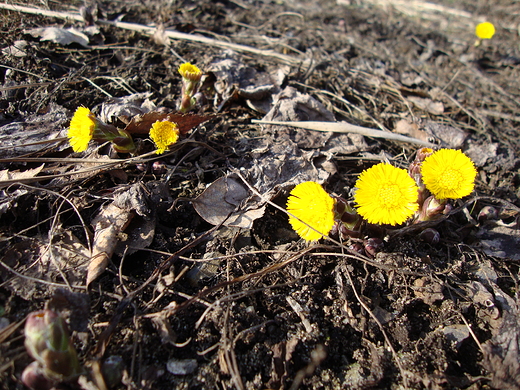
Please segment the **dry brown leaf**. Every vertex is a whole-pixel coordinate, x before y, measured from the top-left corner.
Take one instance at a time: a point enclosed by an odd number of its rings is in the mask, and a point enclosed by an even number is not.
[[[444,113],[444,106],[442,102],[435,102],[429,98],[425,98],[416,96],[408,96],[407,99],[413,103],[417,107],[433,115],[440,115]]]
[[[34,37],[40,37],[41,41],[49,41],[63,45],[68,45],[73,43],[77,43],[83,46],[88,46],[89,42],[88,36],[74,28],[67,29],[55,27],[45,27],[43,28],[37,28],[29,30],[25,30],[24,33],[28,34]]]
[[[466,139],[468,135],[465,131],[459,129],[452,126],[437,122],[429,121],[425,121],[423,129],[432,137],[439,141],[443,147],[447,147],[456,149],[461,147]]]
[[[5,180],[14,180],[31,178],[37,176],[41,172],[44,167],[44,163],[38,167],[30,169],[23,171],[14,171],[4,170],[0,171],[0,188],[3,187],[1,182]]]
[[[154,208],[149,206],[160,201],[165,197],[164,186],[151,181],[145,189],[141,183],[122,187],[114,191],[113,202],[102,208],[98,215],[91,221],[95,231],[92,254],[87,273],[87,286],[104,272],[111,257],[117,249],[118,244],[122,241],[130,242],[134,237],[137,242],[132,242],[132,246],[139,248],[145,247],[151,243],[155,230],[155,215]],[[137,221],[129,232],[124,232],[136,219]]]
[[[394,132],[400,134],[405,135],[425,141],[429,141],[428,140],[429,135],[425,131],[420,129],[419,124],[413,122],[406,119],[401,119],[395,124],[394,128]]]
[[[273,95],[277,94],[289,71],[289,67],[283,68],[277,68],[269,72],[259,72],[253,67],[247,65],[240,57],[237,53],[230,50],[226,50],[221,58],[218,58],[213,62],[207,66],[208,77],[206,83],[212,83],[208,86],[215,90],[214,105],[219,109],[231,101],[238,99],[244,99],[250,108],[262,113],[267,112],[270,108],[273,99]]]
[[[237,179],[230,176],[226,176],[218,179],[209,186],[204,192],[192,201],[195,211],[206,221],[214,225],[222,224],[225,226],[237,227],[250,229],[254,220],[263,216],[265,209],[265,205],[260,205],[254,201],[248,205],[247,203],[252,200],[249,192],[246,186]]]
[[[152,92],[143,92],[141,93],[136,93],[121,97],[113,97],[102,103],[99,112],[99,118],[106,123],[110,123],[114,124],[117,120],[121,120],[122,123],[127,124],[129,123],[130,119],[137,115],[141,115],[151,111],[157,110],[156,105],[150,99]]]
[[[94,218],[93,223],[95,232],[91,258],[88,266],[86,283],[87,287],[98,277],[104,272],[115,250],[118,240],[118,236],[126,227],[130,222],[134,214],[132,210],[119,208],[115,203],[110,203],[108,206],[104,207],[98,215]]]

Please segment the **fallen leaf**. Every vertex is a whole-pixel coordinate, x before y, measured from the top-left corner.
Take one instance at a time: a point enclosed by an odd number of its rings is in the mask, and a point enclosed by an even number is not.
[[[12,45],[2,49],[2,53],[7,56],[19,57],[25,57],[29,54],[26,51],[26,47],[28,46],[28,42],[24,40],[17,40]]]
[[[478,239],[475,246],[479,248],[490,256],[516,261],[520,260],[520,254],[519,250],[520,246],[520,230],[516,223],[511,226],[496,226],[490,229],[486,229],[481,232],[479,232]]]
[[[70,114],[67,109],[54,103],[51,103],[46,106],[46,110],[42,115],[42,112],[31,114],[16,122],[11,122],[0,127],[0,145],[2,149],[2,158],[6,158],[21,155],[42,151],[49,148],[52,142],[47,143],[41,141],[49,141],[63,136],[62,129],[67,127],[70,120]],[[69,147],[68,143],[62,142],[62,149]]]
[[[507,294],[500,289],[497,284],[490,282],[489,284],[493,290],[493,294],[498,307],[497,310],[501,315],[498,320],[500,324],[494,327],[491,339],[484,343],[482,347],[484,357],[482,363],[485,369],[489,371],[491,379],[490,384],[492,388],[501,389],[520,390],[520,311],[517,302]]]
[[[289,72],[289,67],[282,68],[278,67],[267,72],[259,72],[253,67],[247,65],[240,57],[237,53],[231,50],[225,50],[222,57],[216,59],[206,67],[208,79],[212,83],[203,87],[209,87],[215,91],[214,105],[219,110],[231,101],[239,99],[245,100],[248,106],[254,110],[263,113],[267,112],[270,108],[275,94],[279,93],[280,88]]]
[[[208,186],[204,192],[192,201],[195,211],[206,221],[214,225],[220,225],[250,229],[254,221],[263,216],[265,209],[265,205],[261,205],[252,198],[246,186],[237,179],[230,176],[226,176],[218,179]]]
[[[82,244],[80,240],[69,231],[56,226],[52,234],[45,235],[38,240],[22,241],[10,247],[3,257],[3,262],[15,268],[29,278],[9,278],[6,282],[6,286],[23,298],[28,300],[33,299],[35,293],[41,285],[39,281],[54,281],[58,278],[66,278],[71,285],[79,285],[83,283],[90,254],[89,250]],[[3,278],[5,271],[2,267],[0,271],[0,278]]]
[[[113,97],[103,102],[99,111],[99,118],[106,123],[110,123],[114,124],[117,120],[119,120],[126,125],[130,122],[131,118],[137,115],[141,115],[151,111],[156,111],[157,109],[156,105],[150,100],[152,93],[150,92],[144,92],[140,93],[136,93],[121,97]]]
[[[429,135],[425,131],[420,129],[419,124],[415,122],[412,122],[406,119],[401,119],[395,124],[394,128],[394,132],[400,134],[405,135],[425,141],[429,141],[428,140]]]
[[[408,96],[407,99],[413,103],[417,107],[433,115],[440,115],[444,113],[444,106],[442,102],[435,102],[430,99],[416,96]]]
[[[423,129],[432,137],[439,141],[443,147],[447,147],[456,149],[461,147],[468,135],[467,133],[459,129],[452,126],[441,123],[430,121],[426,121],[423,125]]]
[[[131,210],[125,210],[112,203],[107,206],[102,208],[101,212],[96,216],[92,222],[95,231],[91,258],[88,266],[86,282],[87,287],[104,272],[115,250],[118,240],[118,236],[126,227],[130,222],[134,214]]]
[[[83,46],[87,47],[89,43],[88,36],[84,34],[76,29],[72,28],[67,29],[54,27],[45,27],[43,28],[37,28],[29,30],[24,30],[24,33],[30,35],[34,37],[40,37],[41,41],[49,41],[63,45],[68,45],[73,43],[77,43]]]
[[[28,169],[24,171],[14,171],[4,170],[0,171],[0,188],[5,187],[1,182],[7,180],[19,180],[23,179],[32,178],[36,176],[41,172],[45,165],[44,163],[38,167],[32,169]]]
[[[155,231],[155,204],[165,197],[165,186],[151,181],[145,188],[139,183],[129,186],[125,186],[114,191],[112,203],[104,206],[92,222],[95,231],[94,236],[92,254],[87,272],[87,286],[104,272],[110,259],[118,248],[118,244],[123,243],[130,244],[134,247],[131,251],[146,247],[152,242]],[[119,253],[124,252],[120,246]]]

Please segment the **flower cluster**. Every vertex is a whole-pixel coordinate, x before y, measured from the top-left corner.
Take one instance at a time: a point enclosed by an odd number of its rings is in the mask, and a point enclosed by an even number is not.
[[[114,125],[105,123],[94,114],[87,107],[78,107],[71,120],[67,133],[69,143],[74,152],[82,152],[88,149],[89,142],[94,141],[99,143],[110,142],[116,152],[135,154],[137,149],[131,134],[127,130],[118,128]],[[198,92],[200,81],[202,77],[202,71],[196,66],[189,63],[182,63],[179,68],[178,71],[182,77],[182,93],[179,108],[180,113],[184,113],[194,108],[197,100],[196,96]],[[156,146],[156,154],[164,153],[172,145],[177,142],[180,132],[177,124],[168,120],[157,120],[151,127],[149,131],[149,136]]]
[[[351,207],[345,199],[331,196],[316,182],[305,182],[298,185],[291,191],[287,204],[287,209],[290,214],[289,221],[296,232],[305,240],[314,241],[326,236],[330,233],[343,236],[360,237],[361,221],[364,220],[370,224],[396,226],[406,222],[414,223],[433,219],[449,210],[448,199],[457,199],[469,195],[473,190],[477,172],[471,159],[459,150],[443,149],[437,151],[427,148],[422,148],[417,153],[416,157],[407,170],[395,167],[387,163],[379,163],[363,171],[356,182],[354,200],[355,208]]]
[[[127,131],[105,123],[99,119],[87,108],[83,107],[79,107],[72,118],[69,127],[67,134],[70,144],[74,152],[81,152],[85,151],[92,140],[100,143],[107,142],[111,142],[114,150],[120,153],[128,153],[135,154],[136,148],[132,137]],[[176,123],[167,120],[155,122],[150,129],[149,134],[157,149],[156,153],[159,154],[163,153],[172,145],[177,142],[180,132]]]

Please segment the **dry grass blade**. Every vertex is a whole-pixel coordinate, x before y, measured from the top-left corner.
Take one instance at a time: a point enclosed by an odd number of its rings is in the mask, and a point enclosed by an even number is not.
[[[382,138],[390,140],[415,144],[428,147],[434,147],[434,144],[417,139],[397,134],[350,124],[342,122],[316,122],[312,121],[292,122],[274,121],[252,120],[252,123],[263,124],[286,126],[290,126],[310,130],[325,132],[350,133],[360,134],[369,137]]]

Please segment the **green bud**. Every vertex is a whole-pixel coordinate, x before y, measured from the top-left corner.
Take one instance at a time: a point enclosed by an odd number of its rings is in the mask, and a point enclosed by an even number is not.
[[[63,318],[55,312],[51,310],[43,310],[29,314],[25,326],[25,345],[28,352],[38,363],[41,367],[45,376],[50,379],[65,380],[74,376],[80,373],[80,368],[76,352],[70,338],[68,328]]]

